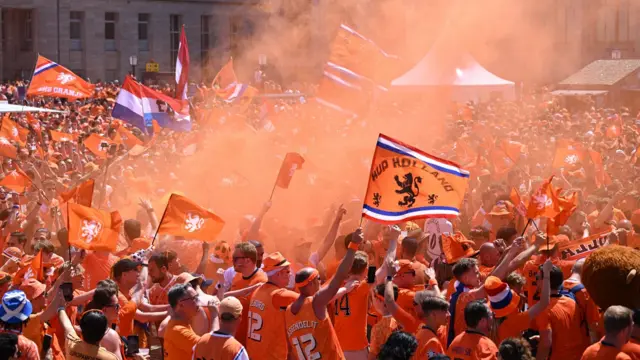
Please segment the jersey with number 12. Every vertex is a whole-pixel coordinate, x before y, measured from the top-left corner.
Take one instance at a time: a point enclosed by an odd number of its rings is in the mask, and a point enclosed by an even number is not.
[[[335,332],[328,315],[325,315],[325,319],[321,320],[316,317],[312,302],[314,297],[307,297],[305,300],[298,313],[294,315],[291,310],[291,304],[287,309],[285,315],[285,322],[287,338],[293,353],[293,358],[299,360],[316,360],[320,359],[331,360],[341,360],[345,359]]]

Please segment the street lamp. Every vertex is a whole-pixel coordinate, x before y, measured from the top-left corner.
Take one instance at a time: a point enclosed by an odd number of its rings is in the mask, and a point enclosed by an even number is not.
[[[138,59],[136,55],[133,55],[129,57],[129,63],[131,66],[131,72],[133,77],[135,77],[135,68],[137,65]]]

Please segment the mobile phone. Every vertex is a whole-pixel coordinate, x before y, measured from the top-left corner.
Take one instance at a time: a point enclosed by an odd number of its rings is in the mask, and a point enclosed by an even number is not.
[[[135,354],[139,353],[139,337],[136,335],[131,335],[127,336],[127,344],[126,355],[127,357],[132,356]]]
[[[367,283],[371,284],[375,283],[376,271],[377,270],[375,266],[369,266],[368,268],[367,279]]]
[[[73,292],[73,284],[69,282],[65,282],[67,283],[63,283],[60,285],[60,289],[62,290],[65,301],[69,302],[73,300],[74,297]]]
[[[42,346],[42,354],[46,354],[51,347],[52,337],[53,336],[49,334],[45,334],[43,339]]]

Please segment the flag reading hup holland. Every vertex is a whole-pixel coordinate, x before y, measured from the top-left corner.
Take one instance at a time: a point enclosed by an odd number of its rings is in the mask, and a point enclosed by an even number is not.
[[[363,216],[382,223],[393,224],[414,219],[434,217],[454,217],[459,215],[459,209],[468,186],[469,172],[461,168],[455,163],[432,156],[414,147],[380,134],[375,148],[368,185],[363,207]]]
[[[84,80],[66,68],[38,54],[38,57],[32,78],[26,93],[27,96],[48,96],[72,99],[87,98],[92,97],[94,93],[95,85],[89,83]]]

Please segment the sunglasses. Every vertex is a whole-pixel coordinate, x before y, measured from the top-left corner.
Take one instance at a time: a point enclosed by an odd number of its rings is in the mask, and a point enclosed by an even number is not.
[[[179,301],[180,303],[186,301],[192,301],[197,302],[199,297],[198,295],[194,295],[193,297],[189,297],[189,298],[182,299]]]

